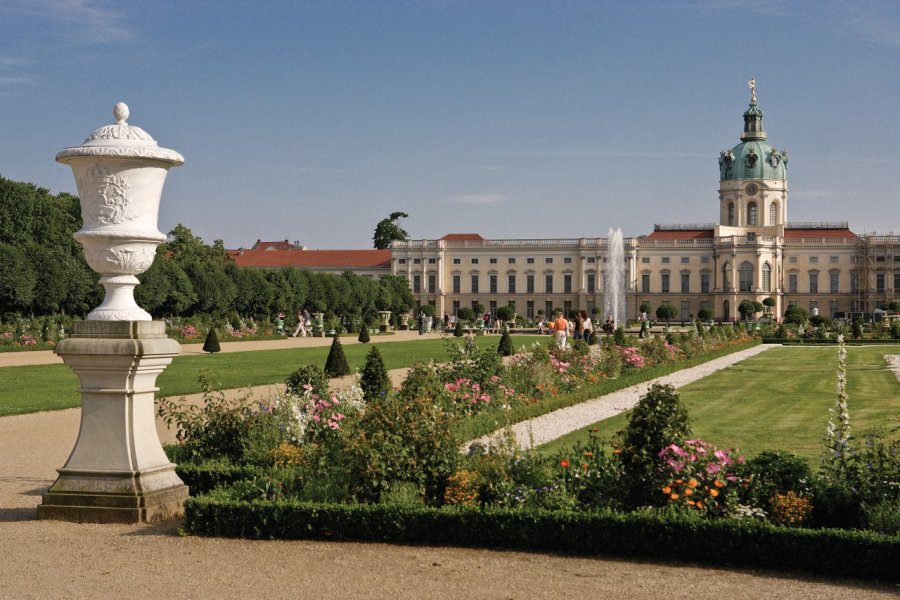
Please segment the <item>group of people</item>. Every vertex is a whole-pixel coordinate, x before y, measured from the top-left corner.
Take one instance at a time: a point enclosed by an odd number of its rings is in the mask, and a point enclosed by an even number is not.
[[[567,349],[568,338],[572,337],[577,340],[583,340],[587,342],[594,330],[594,325],[586,310],[582,310],[575,313],[574,319],[566,319],[561,312],[557,313],[555,319],[551,321],[547,324],[547,328],[555,335],[557,346],[561,349]],[[607,328],[612,329],[612,320],[611,316],[603,326],[605,332]],[[540,333],[544,333],[544,322],[540,321],[538,328]]]

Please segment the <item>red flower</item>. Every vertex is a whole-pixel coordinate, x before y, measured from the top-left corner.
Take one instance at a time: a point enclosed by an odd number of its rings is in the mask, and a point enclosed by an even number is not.
[[[570,464],[568,459],[562,459],[560,462],[560,466],[565,469],[569,468]]]

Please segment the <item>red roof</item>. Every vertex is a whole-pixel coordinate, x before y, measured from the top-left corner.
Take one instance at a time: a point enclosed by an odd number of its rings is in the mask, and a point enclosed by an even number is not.
[[[248,250],[229,250],[228,252],[238,266],[265,268],[280,267],[288,266],[297,268],[338,270],[347,269],[355,269],[390,268],[391,258],[391,250],[305,250],[293,249],[289,250],[255,249]]]
[[[289,250],[295,248],[288,240],[267,242],[262,241],[258,239],[251,249],[257,250]]]
[[[451,241],[482,241],[485,239],[480,234],[474,233],[453,233],[445,235],[440,240]]]
[[[673,240],[702,239],[714,237],[714,230],[710,229],[704,229],[702,230],[656,230],[646,237],[647,240]]]
[[[853,232],[846,228],[840,229],[785,229],[785,238],[823,238],[827,237],[838,238],[855,238],[856,236]]]

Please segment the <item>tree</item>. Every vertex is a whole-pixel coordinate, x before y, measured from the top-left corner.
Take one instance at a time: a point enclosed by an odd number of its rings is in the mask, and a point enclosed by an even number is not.
[[[769,308],[770,309],[776,306],[776,301],[773,297],[769,296],[771,297],[767,297],[762,301],[762,305],[767,308],[767,313]]]
[[[710,321],[713,317],[713,313],[712,309],[708,308],[701,308],[698,312],[698,318],[702,321]]]
[[[462,319],[460,317],[456,322],[454,329],[453,336],[456,337],[463,337],[464,335]]]
[[[363,322],[361,326],[360,331],[358,338],[358,342],[363,343],[369,343],[370,339],[369,328],[367,323]]]
[[[214,327],[210,327],[210,329],[204,343],[202,349],[204,352],[213,353],[219,352],[221,350],[216,331]]]
[[[392,212],[389,217],[382,220],[377,224],[373,237],[374,249],[389,249],[393,241],[405,241],[409,239],[409,234],[399,226],[398,221],[402,218],[408,218],[409,216],[406,212]]]
[[[338,335],[335,335],[323,370],[325,374],[332,378],[349,375],[351,371],[345,355]]]
[[[784,314],[784,322],[790,324],[802,325],[806,323],[808,319],[808,314],[806,310],[795,305],[789,305]]]
[[[515,316],[515,309],[511,306],[499,306],[496,311],[496,318],[502,322],[511,321]]]
[[[514,352],[511,336],[508,329],[504,328],[498,347],[497,352],[502,356],[511,356]]]
[[[640,312],[644,313],[649,314],[651,313],[652,307],[649,301],[644,301],[640,306],[639,308]]]
[[[762,309],[762,305],[756,301],[746,299],[741,301],[737,309],[745,321],[749,321],[755,314],[757,311]]]
[[[671,319],[675,317],[676,313],[676,308],[667,302],[665,302],[659,306],[656,311],[656,317],[661,320],[665,320],[668,326]]]
[[[363,368],[360,375],[360,386],[363,392],[364,400],[368,403],[384,398],[392,389],[390,378],[386,369],[384,362],[377,345],[372,345]]]

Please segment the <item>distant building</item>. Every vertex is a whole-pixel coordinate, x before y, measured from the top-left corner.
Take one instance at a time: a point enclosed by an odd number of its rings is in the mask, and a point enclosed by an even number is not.
[[[718,318],[726,321],[738,318],[737,308],[742,300],[775,300],[774,314],[780,317],[791,303],[823,316],[836,317],[852,312],[869,312],[900,296],[900,235],[855,235],[845,223],[788,223],[787,153],[768,144],[754,90],[748,110],[743,114],[744,126],[738,145],[719,154],[719,223],[656,225],[651,234],[625,240],[625,279],[628,317],[639,317],[638,307],[646,300],[655,308],[665,301],[674,306],[685,321],[706,307]],[[406,277],[419,304],[434,304],[439,314],[456,312],[460,307],[481,304],[493,312],[500,305],[513,305],[519,314],[531,319],[540,311],[602,307],[606,278],[607,239],[602,238],[489,240],[474,234],[450,234],[436,240],[415,240],[392,243],[391,272]]]
[[[286,241],[280,242],[265,242],[258,240],[251,249],[228,250],[228,253],[238,266],[256,268],[269,268],[290,267],[307,270],[339,274],[348,271],[363,276],[377,278],[391,274],[391,250],[310,250],[296,243],[291,244]]]

